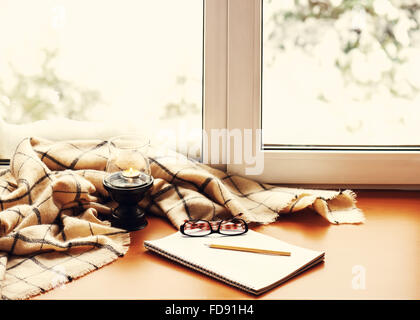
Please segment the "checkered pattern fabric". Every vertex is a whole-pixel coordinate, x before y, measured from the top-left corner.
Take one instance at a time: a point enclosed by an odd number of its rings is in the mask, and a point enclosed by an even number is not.
[[[50,144],[45,141],[27,138],[19,144],[7,170],[0,171],[0,293],[2,299],[24,299],[49,290],[108,264],[126,253],[130,241],[128,232],[111,227],[109,222],[99,218],[110,213],[110,208],[105,205],[107,194],[102,185],[105,156],[107,148],[105,141],[92,144],[90,142]]]
[[[8,170],[0,171],[0,291],[2,299],[22,299],[44,292],[99,268],[125,254],[129,244],[129,234],[120,229],[112,228],[106,218],[111,212],[108,193],[102,185],[108,154],[107,141],[75,141],[53,142],[38,138],[25,138],[17,147]],[[148,195],[139,203],[147,212],[167,217],[177,229],[185,220],[196,219],[215,220],[239,217],[250,223],[269,223],[275,221],[280,214],[294,212],[310,206],[331,223],[358,223],[364,220],[363,214],[355,205],[355,195],[351,190],[339,191],[311,190],[280,187],[256,182],[242,177],[230,175],[188,159],[178,154],[152,148],[149,156],[154,184]]]

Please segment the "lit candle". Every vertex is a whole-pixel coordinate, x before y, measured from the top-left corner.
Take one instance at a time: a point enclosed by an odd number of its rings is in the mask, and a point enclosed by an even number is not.
[[[140,171],[136,169],[134,169],[130,167],[130,168],[123,171],[122,170],[122,175],[126,178],[135,178],[139,177],[140,173]]]

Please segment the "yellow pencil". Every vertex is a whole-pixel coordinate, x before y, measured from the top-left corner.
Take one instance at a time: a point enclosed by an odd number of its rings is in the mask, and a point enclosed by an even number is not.
[[[270,250],[254,248],[243,247],[231,246],[215,244],[206,244],[211,248],[221,249],[230,250],[241,251],[248,252],[266,254],[277,255],[286,256],[290,256],[291,254],[290,252],[282,251]]]

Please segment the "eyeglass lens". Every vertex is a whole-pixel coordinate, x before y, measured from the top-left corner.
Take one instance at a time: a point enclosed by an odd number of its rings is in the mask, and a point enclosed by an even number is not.
[[[234,235],[243,233],[246,231],[246,227],[245,223],[241,220],[225,220],[227,221],[222,221],[220,224],[219,232],[222,234],[227,235]]]

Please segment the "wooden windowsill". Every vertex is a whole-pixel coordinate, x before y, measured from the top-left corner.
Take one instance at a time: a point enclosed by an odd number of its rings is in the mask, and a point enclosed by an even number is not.
[[[260,296],[256,297],[146,251],[143,247],[143,240],[161,238],[176,231],[166,220],[158,217],[148,217],[149,224],[146,229],[132,233],[131,245],[127,254],[113,263],[72,282],[34,298],[36,299],[221,299],[420,299],[420,191],[366,191],[356,191],[358,198],[358,207],[364,211],[367,219],[366,223],[359,225],[331,225],[313,211],[307,210],[294,214],[281,217],[278,222],[268,225],[255,227],[255,230],[300,246],[326,251],[325,261],[282,285]],[[365,270],[365,288],[356,288],[361,275],[361,270]]]

